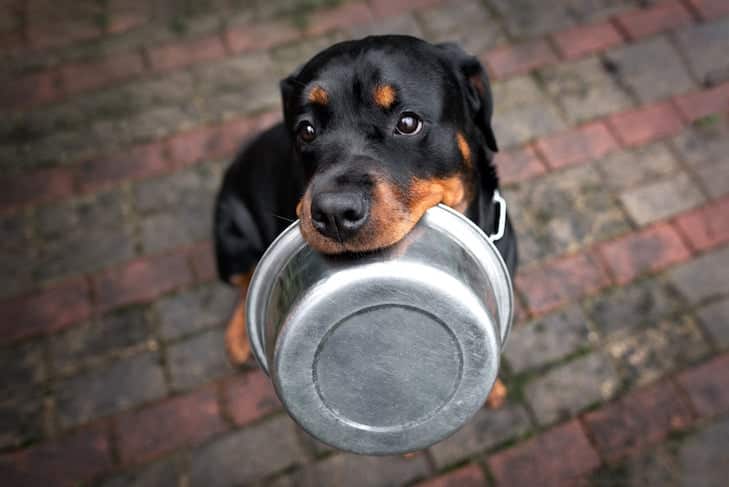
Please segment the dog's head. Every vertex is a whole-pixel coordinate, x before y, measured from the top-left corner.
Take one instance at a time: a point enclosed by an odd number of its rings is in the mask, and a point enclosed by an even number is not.
[[[303,236],[313,248],[325,253],[374,250],[394,244],[408,233],[427,209],[441,202],[463,212],[478,190],[490,192],[498,185],[490,156],[498,148],[490,125],[492,103],[488,79],[479,61],[452,44],[433,45],[409,36],[379,36],[336,44],[318,54],[295,73],[281,82],[285,122],[292,135],[296,162],[302,165],[308,179],[307,189],[297,207]]]

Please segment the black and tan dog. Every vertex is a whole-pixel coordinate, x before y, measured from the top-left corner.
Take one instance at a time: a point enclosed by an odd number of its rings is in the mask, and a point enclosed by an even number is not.
[[[300,218],[302,234],[311,247],[323,253],[362,252],[390,246],[408,233],[428,208],[442,203],[465,214],[488,234],[494,233],[499,211],[491,201],[499,183],[491,157],[498,147],[491,127],[492,101],[488,78],[478,60],[452,44],[433,45],[409,36],[378,36],[336,44],[315,56],[295,73],[281,82],[284,122],[265,132],[241,152],[227,171],[216,203],[215,232],[217,262],[220,278],[240,288],[241,298],[228,327],[226,338],[229,356],[234,363],[246,361],[250,352],[245,326],[245,295],[252,271],[268,245],[293,219]],[[516,239],[507,218],[505,234],[496,244],[513,276],[517,263]],[[505,393],[499,382],[489,401],[497,404]]]

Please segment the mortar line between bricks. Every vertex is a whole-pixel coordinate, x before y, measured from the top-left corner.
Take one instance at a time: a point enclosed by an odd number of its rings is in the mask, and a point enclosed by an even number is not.
[[[703,19],[699,10],[694,6],[690,0],[679,0],[679,3],[688,11],[691,16],[693,22],[698,23],[702,23]]]

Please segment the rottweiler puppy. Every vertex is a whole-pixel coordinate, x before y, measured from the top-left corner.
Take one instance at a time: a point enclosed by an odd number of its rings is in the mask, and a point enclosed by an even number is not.
[[[498,148],[491,124],[493,106],[488,76],[476,57],[470,56],[455,44],[431,44],[413,37],[390,35],[338,43],[321,52],[280,83],[284,121],[263,133],[237,156],[225,174],[215,207],[215,250],[220,279],[240,288],[240,299],[228,326],[225,343],[232,363],[244,363],[250,353],[245,324],[245,296],[253,269],[269,244],[295,219],[300,219],[302,235],[311,247],[326,254],[373,251],[396,243],[410,231],[427,209],[442,203],[466,215],[489,235],[495,232],[501,209],[493,203],[499,180],[491,159]],[[517,263],[516,237],[507,216],[504,235],[495,242],[513,276]],[[498,381],[489,400],[499,404],[506,391]]]

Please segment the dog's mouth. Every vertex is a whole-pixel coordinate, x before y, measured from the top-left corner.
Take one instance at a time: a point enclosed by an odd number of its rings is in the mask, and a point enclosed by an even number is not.
[[[301,222],[300,229],[305,240],[314,250],[326,254],[357,253],[374,251],[392,246],[401,240],[412,230],[428,209],[441,203],[464,213],[470,200],[470,193],[465,186],[461,176],[453,176],[448,178],[412,179],[408,188],[403,190],[392,183],[383,179],[376,180],[368,199],[369,206],[365,221],[360,223],[355,231],[347,230],[339,231],[340,220],[333,219],[330,226],[324,230],[321,222],[323,218],[318,204],[312,205],[313,198],[310,189],[306,191],[296,208],[296,212]]]

